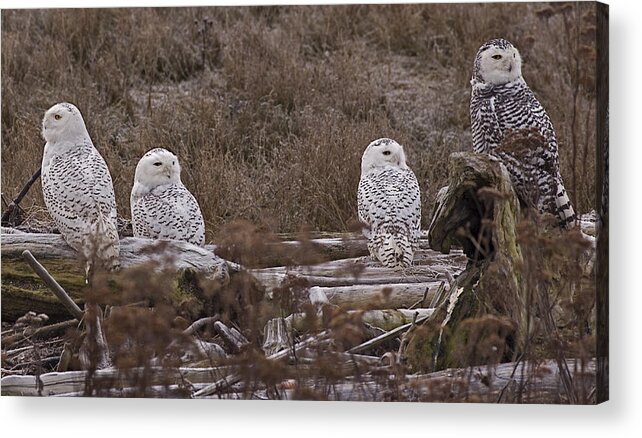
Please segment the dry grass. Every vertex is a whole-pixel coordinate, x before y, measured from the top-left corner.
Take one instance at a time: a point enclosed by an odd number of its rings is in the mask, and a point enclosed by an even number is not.
[[[173,150],[182,161],[183,179],[202,205],[209,241],[228,221],[241,218],[273,232],[292,232],[304,229],[343,231],[356,216],[356,191],[361,153],[371,140],[387,135],[403,143],[424,191],[424,226],[435,194],[445,179],[446,159],[451,152],[470,149],[469,80],[472,61],[479,45],[489,37],[503,36],[514,42],[523,53],[525,77],[549,112],[559,135],[563,177],[579,212],[593,207],[594,127],[593,52],[585,47],[591,36],[593,3],[548,6],[541,4],[419,5],[383,5],[229,8],[37,10],[2,10],[2,192],[11,199],[40,164],[43,143],[38,129],[44,111],[58,101],[70,101],[80,106],[92,138],[112,169],[120,215],[129,217],[129,194],[137,161],[146,150],[160,146]],[[23,202],[26,207],[43,204],[38,185]]]

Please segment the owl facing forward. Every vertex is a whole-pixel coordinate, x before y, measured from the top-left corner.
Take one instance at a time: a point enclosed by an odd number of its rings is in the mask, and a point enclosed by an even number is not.
[[[200,246],[205,244],[204,221],[200,208],[195,198],[183,184],[180,177],[181,169],[177,157],[166,149],[156,148],[147,152],[140,160],[136,168],[134,185],[131,194],[131,203],[132,223],[134,236],[155,239],[182,240]]]
[[[480,47],[475,58],[471,83],[472,87],[470,111],[474,152],[491,154],[503,162],[510,174],[512,183],[521,201],[543,213],[549,213],[557,216],[562,227],[572,226],[575,220],[575,213],[566,192],[560,171],[557,140],[553,126],[546,112],[522,77],[521,68],[522,61],[518,50],[509,42],[503,39],[495,39],[487,42]],[[520,141],[514,141],[518,136]],[[525,150],[524,145],[530,145]]]
[[[365,225],[363,232],[368,241],[368,248],[371,256],[381,262],[385,267],[405,269],[412,264],[413,256],[420,233],[421,212],[420,191],[416,177],[407,165],[403,147],[392,139],[383,138],[374,141],[367,147],[362,157],[361,176],[358,188],[358,213],[360,221]]]
[[[106,163],[94,146],[86,128],[82,115],[76,106],[68,103],[59,103],[47,110],[42,121],[42,135],[46,142],[44,149],[41,172],[43,197],[48,211],[68,244],[82,255],[86,263],[86,274],[95,263],[99,263],[103,268],[112,269],[118,266],[120,247],[116,223],[117,213],[112,179]]]

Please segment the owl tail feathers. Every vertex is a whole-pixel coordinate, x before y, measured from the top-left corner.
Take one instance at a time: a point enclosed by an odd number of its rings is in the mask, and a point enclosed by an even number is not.
[[[576,216],[570,200],[562,183],[559,180],[557,183],[556,195],[555,199],[557,211],[560,218],[560,225],[565,228],[573,228],[575,224]]]
[[[89,232],[87,237],[88,243],[85,247],[84,255],[86,260],[85,275],[86,273],[86,281],[88,281],[90,271],[96,264],[104,269],[111,271],[120,268],[120,262],[119,258],[120,252],[120,245],[116,223],[112,220],[101,213],[99,213],[96,220],[90,227]]]
[[[378,236],[381,243],[376,252],[376,258],[380,260],[383,265],[390,268],[407,268],[412,264],[413,254],[412,246],[407,236],[398,234],[385,233]]]

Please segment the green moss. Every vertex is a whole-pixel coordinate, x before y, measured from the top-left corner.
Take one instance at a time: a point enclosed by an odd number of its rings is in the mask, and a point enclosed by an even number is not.
[[[52,321],[66,320],[72,317],[62,304],[26,263],[20,260],[2,259],[1,285],[2,309],[1,316],[3,321],[14,321],[29,311],[47,314]],[[78,304],[82,305],[83,291],[85,287],[84,274],[81,272],[76,274],[69,264],[62,263],[58,265],[54,263],[47,263],[46,267],[54,277],[67,292]]]

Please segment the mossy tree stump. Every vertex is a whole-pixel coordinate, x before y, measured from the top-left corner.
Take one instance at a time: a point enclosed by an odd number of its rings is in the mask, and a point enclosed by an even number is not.
[[[506,167],[484,154],[460,152],[452,154],[449,161],[449,184],[439,192],[429,230],[429,242],[433,249],[447,254],[453,246],[462,247],[469,260],[467,267],[451,284],[450,291],[440,298],[435,311],[424,326],[420,327],[409,344],[407,355],[410,365],[419,369],[432,371],[446,368],[497,363],[551,348],[551,341],[561,343],[557,329],[562,323],[555,311],[564,302],[581,303],[580,295],[585,296],[591,285],[580,281],[586,271],[579,261],[589,246],[578,231],[565,232],[548,225],[547,220],[520,206],[520,202],[513,188]],[[588,314],[591,308],[590,299],[582,305],[573,307],[573,316],[577,319]],[[549,337],[545,342],[538,344],[538,339]]]

